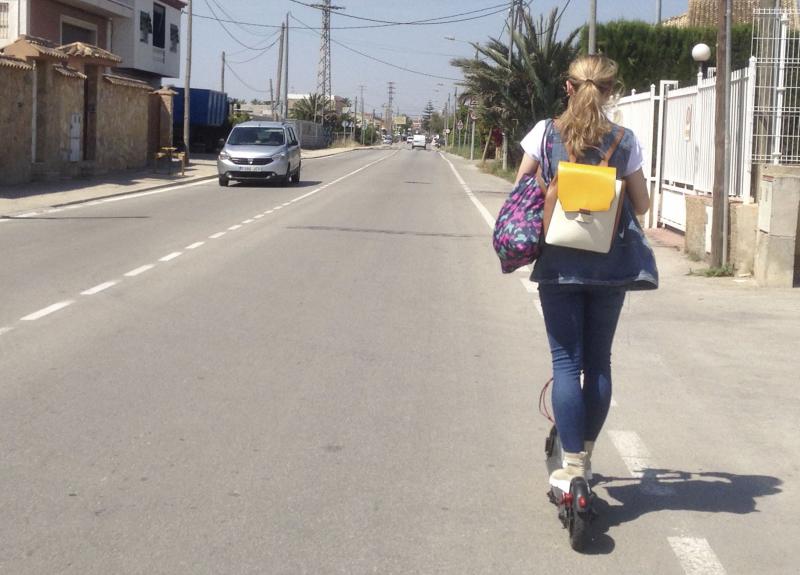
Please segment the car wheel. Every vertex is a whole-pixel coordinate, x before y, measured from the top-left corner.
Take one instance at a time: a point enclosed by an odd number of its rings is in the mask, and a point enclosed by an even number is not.
[[[220,175],[218,179],[219,183],[219,185],[223,187],[227,187],[229,184],[230,179],[224,176]]]
[[[297,169],[293,175],[292,174],[291,181],[294,183],[298,183],[300,182],[301,164],[299,164]]]
[[[290,166],[287,166],[287,170],[285,175],[281,176],[279,180],[279,184],[282,186],[286,186],[290,183],[291,173]]]

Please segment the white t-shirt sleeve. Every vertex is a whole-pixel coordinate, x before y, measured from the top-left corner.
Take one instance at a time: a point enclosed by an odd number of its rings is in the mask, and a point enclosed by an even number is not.
[[[623,177],[627,177],[642,168],[643,162],[643,150],[639,140],[634,133],[633,143],[625,170],[623,172]]]
[[[547,124],[547,120],[540,120],[534,127],[522,140],[520,144],[525,153],[537,160],[541,161],[541,148]]]

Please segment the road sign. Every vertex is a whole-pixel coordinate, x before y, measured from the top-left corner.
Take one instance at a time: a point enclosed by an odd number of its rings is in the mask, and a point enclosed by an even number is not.
[[[477,119],[476,113],[472,112],[470,113],[470,117],[472,121],[476,121]]]
[[[448,134],[448,136],[451,131],[448,127],[445,131],[445,134]]]
[[[459,119],[457,126],[457,128],[459,131],[463,129],[464,125],[462,121],[460,120]]]

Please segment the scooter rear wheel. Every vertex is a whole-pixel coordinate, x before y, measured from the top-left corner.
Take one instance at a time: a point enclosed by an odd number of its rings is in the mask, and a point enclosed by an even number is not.
[[[570,490],[572,502],[571,511],[568,515],[569,519],[568,523],[570,544],[573,550],[578,551],[582,551],[589,536],[589,525],[592,517],[591,502],[591,495],[587,484],[583,479],[579,478],[573,480],[570,486]]]

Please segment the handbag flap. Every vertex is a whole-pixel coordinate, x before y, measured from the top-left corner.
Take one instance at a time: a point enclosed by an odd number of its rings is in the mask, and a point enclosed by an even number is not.
[[[616,195],[616,168],[603,166],[583,164],[561,161],[558,166],[558,199],[565,212],[589,211],[593,212],[609,210]]]

